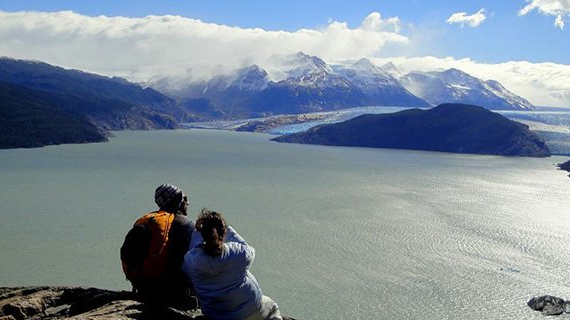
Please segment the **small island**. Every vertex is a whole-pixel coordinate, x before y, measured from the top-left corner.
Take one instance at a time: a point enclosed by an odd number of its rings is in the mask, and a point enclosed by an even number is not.
[[[508,119],[501,115],[488,110],[482,107],[463,104],[442,104],[429,110],[415,109],[406,110],[390,114],[366,114],[340,123],[317,126],[306,131],[282,136],[272,139],[277,142],[311,144],[335,146],[348,146],[403,149],[478,154],[512,156],[545,157],[550,156],[550,151],[544,140],[529,130],[528,126]]]
[[[570,172],[570,160],[568,161],[567,161],[563,163],[558,164],[557,166],[562,170],[564,170]]]

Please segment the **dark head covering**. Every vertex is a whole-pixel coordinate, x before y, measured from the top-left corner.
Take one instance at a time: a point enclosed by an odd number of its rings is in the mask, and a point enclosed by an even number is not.
[[[183,199],[183,193],[181,189],[174,185],[170,184],[161,184],[155,191],[155,201],[159,208],[164,208],[171,207],[178,208]]]

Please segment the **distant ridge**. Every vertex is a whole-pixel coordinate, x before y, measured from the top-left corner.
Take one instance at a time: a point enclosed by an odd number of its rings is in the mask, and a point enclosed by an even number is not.
[[[511,92],[502,86],[499,82],[492,80],[483,81],[460,70],[452,68],[441,72],[412,72],[399,78],[401,82],[405,87],[416,95],[424,99],[433,105],[437,105],[443,103],[459,103],[479,105],[491,110],[534,110],[535,108],[529,101]]]
[[[373,105],[420,107],[429,107],[428,103],[409,92],[392,76],[365,58],[346,65],[329,65],[320,58],[300,53],[283,57],[286,62],[280,73],[285,75],[283,79],[271,79],[267,71],[255,64],[237,70],[229,74],[216,76],[206,81],[194,82],[183,88],[171,88],[168,84],[174,82],[162,79],[150,84],[163,92],[182,99],[206,99],[212,102],[214,108],[231,117],[255,117],[282,114],[294,114],[334,110]]]
[[[412,109],[390,114],[364,115],[339,123],[314,127],[304,132],[278,137],[272,140],[279,142],[315,144],[338,146],[349,146],[404,149],[495,155],[516,156],[545,157],[551,155],[544,141],[530,131],[526,125],[508,119],[501,115],[478,106],[459,104],[442,104],[432,109],[424,110]]]
[[[53,98],[53,106],[63,111],[69,112],[83,117],[103,130],[176,128],[179,120],[186,120],[188,113],[177,107],[175,101],[150,88],[143,88],[139,85],[131,83],[121,78],[111,78],[76,70],[69,70],[42,62],[0,58],[0,81],[13,84],[39,92],[50,94]]]
[[[189,113],[176,105],[175,101],[150,88],[144,88],[120,78],[111,78],[75,70],[68,70],[41,62],[20,60],[8,58],[0,58],[0,133],[0,148],[40,147],[46,145],[66,143],[81,143],[107,141],[105,132],[109,130],[138,129],[168,129],[177,128],[179,121],[185,121],[190,119]]]
[[[283,114],[295,114],[317,112],[367,106],[428,107],[444,103],[461,103],[479,105],[496,110],[531,110],[535,107],[528,101],[504,88],[499,82],[491,80],[484,81],[457,69],[451,69],[440,72],[413,72],[405,75],[392,63],[386,63],[381,67],[366,59],[346,61],[330,65],[318,57],[299,52],[295,54],[274,57],[274,65],[265,70],[261,65],[253,64],[222,75],[199,81],[169,78],[156,79],[148,84],[165,93],[182,100],[189,99],[205,99],[211,102],[211,110],[217,110],[227,117],[232,118],[260,117]]]

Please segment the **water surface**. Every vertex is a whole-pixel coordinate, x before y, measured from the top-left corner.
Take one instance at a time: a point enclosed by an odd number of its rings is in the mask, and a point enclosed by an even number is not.
[[[189,194],[192,217],[203,207],[223,211],[229,222],[258,250],[253,270],[265,293],[277,301],[284,313],[301,319],[543,319],[524,304],[530,297],[547,293],[570,299],[567,277],[570,269],[570,180],[566,173],[555,169],[554,163],[565,161],[565,157],[537,158],[517,158],[396,150],[281,144],[268,141],[269,135],[208,130],[183,130],[147,132],[119,132],[109,143],[55,146],[38,149],[0,150],[0,257],[0,286],[44,285],[79,285],[128,290],[129,285],[121,273],[118,251],[126,232],[137,217],[155,208],[152,198],[154,187],[166,181],[179,185]]]

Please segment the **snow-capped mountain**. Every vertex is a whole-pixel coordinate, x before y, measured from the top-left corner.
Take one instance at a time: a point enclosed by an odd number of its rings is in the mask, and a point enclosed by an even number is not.
[[[368,59],[361,59],[349,65],[337,65],[333,66],[334,70],[340,75],[347,79],[351,83],[366,92],[374,92],[379,87],[393,86],[401,88],[405,90],[398,81],[388,73],[375,65]]]
[[[403,87],[399,81],[390,74],[381,68],[375,65],[369,59],[361,59],[349,65],[338,65],[332,66],[336,73],[348,80],[350,84],[363,92],[367,96],[366,104],[373,105],[400,105],[421,107],[428,106],[425,101],[417,97]]]
[[[399,78],[402,85],[415,95],[424,99],[434,106],[443,103],[463,103],[483,106],[492,110],[531,110],[535,108],[529,101],[509,91],[496,81],[492,80],[484,81],[457,69],[450,69],[442,72],[412,72]]]
[[[184,98],[199,99],[208,99],[220,110],[226,114],[238,116],[250,116],[291,113],[301,113],[332,110],[369,105],[412,106],[421,107],[430,106],[427,102],[415,96],[408,91],[392,76],[373,64],[368,60],[364,59],[341,66],[328,64],[318,57],[299,53],[292,55],[278,57],[282,69],[277,72],[282,78],[271,80],[267,71],[255,64],[228,74],[216,76],[209,80],[190,85],[184,91]]]
[[[404,75],[405,73],[401,70],[392,62],[389,62],[381,66],[381,69],[385,71],[391,75],[396,78],[398,78]]]
[[[402,73],[392,62],[380,67],[366,59],[343,62],[342,64],[330,65],[318,57],[300,53],[291,55],[277,56],[269,72],[259,65],[252,65],[199,82],[192,83],[171,93],[181,100],[192,102],[186,104],[190,110],[195,105],[206,106],[229,117],[245,117],[325,111],[372,105],[388,106],[427,107],[445,102],[453,102],[480,105],[490,109],[529,109],[534,108],[528,101],[512,93],[495,81],[483,81],[454,68],[443,72],[431,72],[427,73],[413,72],[397,78]],[[169,81],[163,79],[159,84],[164,93],[169,93],[168,88],[162,87]]]
[[[287,78],[275,83],[282,85],[303,86],[313,88],[335,88],[347,89],[350,87],[350,83],[344,78],[335,73],[331,67],[321,59],[314,56],[310,56],[300,52],[292,56],[292,59],[290,60],[292,69],[286,71]]]
[[[483,86],[488,90],[492,92],[497,96],[502,98],[511,105],[528,110],[532,110],[536,107],[527,100],[515,94],[508,90],[497,81],[493,80],[488,80],[483,82]]]
[[[291,69],[285,71],[286,78],[279,81],[271,81],[268,87],[249,99],[248,106],[255,114],[303,113],[332,110],[364,105],[364,94],[356,88],[345,78],[334,72],[332,67],[319,58],[300,53],[288,57],[287,61]]]
[[[229,75],[222,75],[215,77],[208,81],[204,89],[204,94],[208,91],[220,92],[230,90],[249,92],[257,92],[266,88],[269,81],[267,72],[257,65],[252,65],[252,66],[241,68],[234,73]]]

